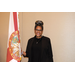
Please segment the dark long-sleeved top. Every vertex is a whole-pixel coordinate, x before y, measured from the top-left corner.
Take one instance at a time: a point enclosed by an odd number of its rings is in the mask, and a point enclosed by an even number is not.
[[[29,57],[29,61],[28,59],[29,62],[34,62],[32,61],[37,62],[35,61],[40,62],[53,62],[53,57],[51,45],[50,39],[48,37],[42,36],[42,38],[38,39],[35,37],[32,38],[28,40],[28,42],[26,50],[26,57]]]
[[[41,58],[41,50],[42,38],[38,39],[37,40],[36,36],[33,42],[31,51],[32,57],[32,61],[35,62],[40,62],[41,60],[40,56]]]

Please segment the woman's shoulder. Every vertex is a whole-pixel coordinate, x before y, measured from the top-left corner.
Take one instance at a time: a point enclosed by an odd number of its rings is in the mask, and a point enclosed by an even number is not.
[[[51,41],[49,37],[43,36],[43,41],[50,42]]]
[[[35,37],[31,37],[28,41],[32,41],[34,38]]]
[[[44,39],[50,40],[50,38],[45,36],[42,36],[43,40]]]

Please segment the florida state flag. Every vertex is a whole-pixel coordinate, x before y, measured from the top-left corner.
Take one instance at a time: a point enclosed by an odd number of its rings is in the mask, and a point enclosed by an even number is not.
[[[6,61],[9,62],[20,62],[21,60],[21,54],[20,41],[19,30],[18,17],[18,13],[16,12],[10,12],[9,26],[9,30],[8,39],[8,44],[7,53],[7,57]]]

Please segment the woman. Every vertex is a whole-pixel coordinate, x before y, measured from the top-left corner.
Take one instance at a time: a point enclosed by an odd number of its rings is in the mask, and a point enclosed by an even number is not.
[[[26,50],[26,52],[23,52],[23,56],[25,57],[29,57],[29,62],[53,62],[53,57],[51,45],[50,40],[48,37],[42,36],[43,30],[43,22],[39,20],[35,22],[35,29],[34,27],[35,36],[34,37],[29,39],[28,42]]]

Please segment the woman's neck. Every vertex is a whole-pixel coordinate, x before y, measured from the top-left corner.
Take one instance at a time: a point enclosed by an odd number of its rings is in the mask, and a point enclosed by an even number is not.
[[[40,37],[36,36],[37,39],[39,39],[43,36],[38,36]]]

